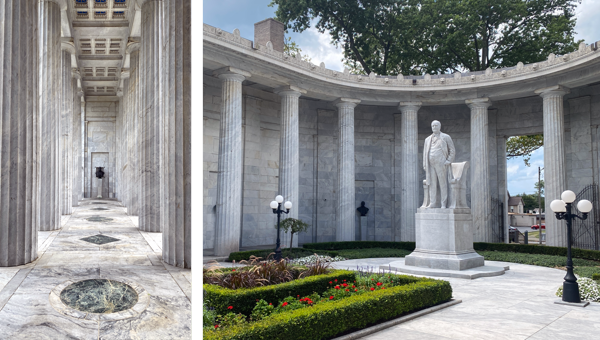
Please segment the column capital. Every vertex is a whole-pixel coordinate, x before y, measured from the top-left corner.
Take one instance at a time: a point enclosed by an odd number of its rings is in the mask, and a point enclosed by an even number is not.
[[[128,68],[122,68],[121,73],[121,79],[126,79],[130,78],[130,69]]]
[[[66,51],[73,55],[76,55],[76,51],[74,43],[70,41],[62,41],[61,44],[61,49],[62,51]]]
[[[130,41],[127,43],[126,50],[126,54],[131,54],[132,52],[139,51],[141,44],[140,42],[134,41]]]
[[[298,87],[291,85],[286,85],[275,89],[274,92],[275,93],[281,96],[294,96],[299,97],[303,94],[307,94],[307,91]]]
[[[117,96],[119,97],[123,97],[123,90],[120,88],[119,88],[116,93]]]
[[[80,97],[82,97],[82,103],[84,100],[83,101],[84,93],[82,89],[83,88],[78,88],[77,91],[77,95]]]
[[[226,79],[239,80],[240,82],[251,76],[252,75],[248,72],[244,71],[243,70],[228,66],[217,70],[213,71],[213,75],[216,76],[221,79]]]
[[[137,4],[141,7],[146,3],[154,1],[157,1],[164,2],[164,0],[137,0]]]
[[[552,86],[535,90],[534,93],[540,95],[543,99],[547,96],[562,96],[566,94],[570,93],[569,89],[560,85],[554,85],[556,86]]]
[[[333,104],[339,108],[347,107],[349,108],[353,108],[357,106],[361,101],[361,100],[349,98],[339,98],[334,101],[333,100]]]
[[[62,11],[66,11],[68,8],[67,0],[38,0],[38,2],[52,2],[58,4],[61,10]]]
[[[422,105],[422,102],[418,101],[413,101],[415,102],[400,102],[398,106],[398,109],[402,112],[407,111],[405,110],[418,111]]]
[[[487,108],[492,105],[492,101],[488,98],[475,98],[477,99],[473,99],[465,100],[466,105],[470,107],[471,109],[478,108]]]
[[[72,78],[79,79],[77,80],[81,79],[81,75],[78,69],[76,68],[72,68]]]

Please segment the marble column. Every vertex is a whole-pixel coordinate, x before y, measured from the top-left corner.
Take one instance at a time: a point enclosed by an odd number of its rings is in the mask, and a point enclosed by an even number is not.
[[[141,20],[140,71],[140,80],[141,100],[139,128],[140,163],[139,229],[148,232],[162,232],[160,214],[160,138],[163,125],[162,121],[164,106],[163,96],[165,91],[165,57],[163,48],[165,39],[165,1],[159,0],[150,0],[148,1],[140,1],[142,13]]]
[[[129,161],[128,157],[129,143],[129,132],[128,117],[131,113],[130,108],[129,83],[130,71],[128,68],[127,70],[122,70],[121,76],[123,80],[122,112],[121,121],[121,166],[119,170],[121,174],[121,203],[129,210],[130,202],[130,194]]]
[[[470,168],[471,174],[471,210],[473,222],[473,230],[474,242],[492,242],[491,237],[490,220],[491,216],[491,192],[489,183],[490,177],[488,147],[488,107],[493,103],[487,98],[476,98],[478,99],[466,100],[466,103],[471,110],[471,132],[470,136],[471,142],[471,164]]]
[[[164,118],[163,134],[161,140],[161,214],[163,230],[162,255],[163,261],[168,264],[184,268],[191,268],[191,29],[191,7],[190,0],[169,1],[166,11],[167,24],[167,40],[165,46],[165,53],[167,57],[167,92],[165,93],[166,107]]]
[[[39,230],[44,231],[56,230],[61,228],[60,218],[61,209],[59,181],[59,149],[62,88],[61,65],[61,10],[57,2],[40,0],[38,3],[39,33],[37,53],[38,53],[38,92],[38,106],[41,123],[41,134],[38,140],[40,159],[38,170],[39,174]]]
[[[60,123],[60,137],[59,141],[60,153],[59,164],[60,168],[59,172],[60,180],[60,207],[61,215],[72,215],[73,154],[72,140],[73,128],[72,124],[73,120],[73,79],[71,60],[71,54],[75,54],[75,48],[73,44],[68,42],[62,42],[61,46],[62,50],[61,55],[61,75],[62,79]]]
[[[549,246],[556,246],[563,247],[567,246],[567,236],[565,223],[554,218],[550,205],[553,200],[560,199],[563,191],[567,190],[566,183],[566,179],[564,145],[564,120],[563,97],[569,90],[561,86],[553,86],[534,91],[543,98],[543,125],[544,147],[544,170],[546,225],[546,244]]]
[[[38,188],[38,166],[39,155],[37,142],[40,137],[40,118],[37,110],[38,78],[37,48],[38,34],[38,5],[35,1],[6,0],[0,2],[0,11],[3,17],[0,23],[0,56],[4,70],[0,74],[0,235],[0,267],[24,265],[35,260],[38,256],[37,220]]]
[[[251,75],[244,71],[230,67],[225,67],[214,72],[222,81],[222,98],[220,122],[218,163],[216,212],[214,255],[219,256],[225,256],[232,252],[239,251],[239,243],[241,227],[242,181],[242,97],[242,81]]]
[[[82,165],[82,151],[83,147],[82,140],[82,126],[81,122],[82,116],[82,107],[81,102],[83,94],[82,89],[78,87],[78,82],[81,78],[79,71],[75,68],[73,68],[72,73],[73,78],[72,83],[73,88],[72,105],[73,109],[72,124],[73,131],[71,140],[73,160],[72,165],[73,178],[72,179],[72,206],[75,207],[79,206],[78,202],[82,199],[83,188],[82,183],[83,170]]]
[[[400,213],[401,217],[400,232],[400,241],[415,241],[415,215],[419,206],[419,193],[422,186],[419,182],[419,172],[423,166],[419,167],[418,138],[418,118],[417,113],[421,106],[421,102],[401,102],[398,107],[401,112],[401,158],[402,162],[401,181],[401,209]]]
[[[339,98],[334,103],[338,108],[338,193],[336,236],[336,241],[355,241],[355,218],[356,214],[355,199],[355,167],[354,144],[354,109],[360,102],[360,100],[345,98]]]
[[[128,189],[128,200],[127,211],[128,215],[137,216],[139,213],[140,180],[139,161],[139,131],[140,101],[141,92],[140,85],[139,59],[140,55],[139,49],[141,44],[137,43],[129,43],[126,50],[130,53],[130,74],[127,93],[128,97],[127,123],[128,137],[128,141],[127,145],[128,151],[128,163],[127,167]]]
[[[284,196],[284,202],[289,201],[293,204],[289,214],[284,217],[298,219],[299,197],[299,108],[299,98],[305,91],[294,86],[285,86],[274,90],[281,98],[281,121],[279,159],[279,173],[278,194]],[[290,233],[282,233],[281,244],[289,248],[291,235]],[[293,246],[297,247],[298,241],[298,234],[293,241]]]

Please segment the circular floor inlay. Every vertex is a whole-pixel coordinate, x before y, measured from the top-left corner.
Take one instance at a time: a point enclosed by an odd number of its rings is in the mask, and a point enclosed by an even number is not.
[[[108,218],[99,216],[93,216],[86,219],[87,220],[91,222],[106,222],[113,221],[113,219],[112,218]]]
[[[124,283],[117,281],[105,279],[91,279],[77,282],[66,287],[60,294],[61,301],[66,305],[79,311],[91,313],[115,313],[132,308],[138,301],[138,294],[132,287]]]
[[[107,204],[109,203],[101,202],[93,202],[93,204]]]
[[[89,210],[101,210],[99,211],[110,210],[108,208],[94,208]]]

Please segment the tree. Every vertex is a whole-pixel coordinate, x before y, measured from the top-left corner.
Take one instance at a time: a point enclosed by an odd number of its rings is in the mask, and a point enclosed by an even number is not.
[[[345,64],[354,70],[368,74],[372,72],[382,75],[440,73],[468,70],[478,71],[496,67],[515,66],[518,62],[531,63],[545,60],[550,53],[562,54],[574,51],[578,44],[574,39],[576,1],[570,0],[356,0],[337,1],[322,0],[272,0],[270,6],[277,5],[276,18],[298,33],[309,28],[313,19],[317,19],[315,26],[319,32],[329,31],[334,45],[343,47]]]
[[[531,210],[538,208],[538,198],[537,194],[533,194],[529,195],[525,193],[524,193],[520,195],[522,198],[524,206],[524,212],[527,213]],[[541,200],[541,206],[544,207],[545,205],[545,199],[542,195]]]
[[[301,54],[302,50],[296,42],[292,41],[291,42],[291,37],[287,37],[287,39],[284,38],[284,53],[291,56],[292,57],[296,57],[297,54],[301,56],[303,61],[310,62],[311,62],[311,58],[307,55],[303,55]]]
[[[287,218],[283,220],[282,220],[280,225],[281,229],[285,232],[291,232],[290,247],[291,249],[293,245],[293,235],[296,233],[303,232],[307,230],[310,225],[306,223],[299,219],[291,218]],[[277,225],[275,225],[275,228],[277,228]]]
[[[531,158],[533,152],[543,146],[543,135],[539,135],[521,136],[517,136],[508,138],[507,143],[507,159],[518,157],[523,157],[524,162],[527,167],[532,165],[528,162]]]
[[[544,180],[540,180],[540,181],[535,183],[534,186],[536,190],[540,190],[541,195],[544,195]]]

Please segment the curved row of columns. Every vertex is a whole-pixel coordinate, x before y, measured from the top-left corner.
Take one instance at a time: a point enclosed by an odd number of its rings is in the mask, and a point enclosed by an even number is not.
[[[251,75],[247,72],[227,66],[212,73],[222,80],[222,99],[219,144],[215,238],[214,255],[223,256],[239,250],[241,223],[242,180],[241,176],[242,162],[242,82]],[[492,208],[488,146],[489,135],[488,122],[488,108],[493,104],[489,98],[479,98],[465,101],[471,112],[471,194],[474,240],[478,242],[493,242],[492,228],[497,222],[491,214]],[[354,109],[361,101],[353,99],[341,98],[332,103],[338,107],[338,168],[336,241],[355,241]],[[400,232],[395,238],[403,241],[415,241],[415,214],[419,205],[419,177],[418,112],[422,102],[401,102],[398,107],[401,112],[401,164],[400,223],[395,228]],[[281,98],[281,133],[278,193],[298,207],[299,162],[298,157],[298,99],[304,90],[291,86],[274,90]],[[565,186],[564,151],[563,142],[564,136],[562,97],[569,91],[559,86],[536,91],[544,99],[544,129],[545,163],[547,183],[546,188],[548,197],[559,197]],[[565,228],[560,222],[548,218],[548,245],[562,246],[566,244]]]

